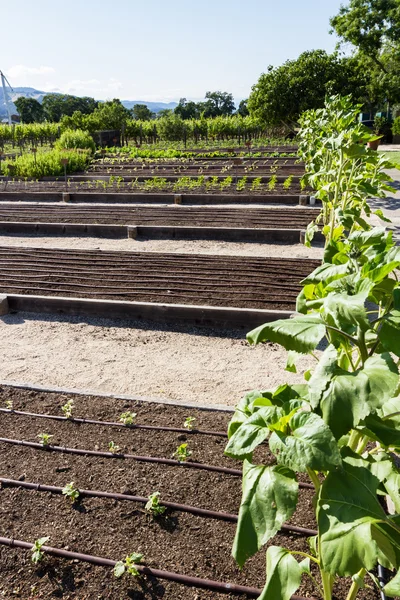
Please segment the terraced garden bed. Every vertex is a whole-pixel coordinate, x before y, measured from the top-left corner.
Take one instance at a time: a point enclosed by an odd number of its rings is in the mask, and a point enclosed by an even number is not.
[[[245,599],[255,597],[265,581],[265,551],[261,551],[239,571],[230,555],[241,492],[241,478],[238,464],[222,455],[226,440],[223,436],[230,416],[227,412],[208,411],[100,397],[76,396],[3,387],[0,391],[0,405],[12,402],[12,410],[0,410],[2,465],[1,471],[2,491],[1,532],[5,538],[32,542],[43,536],[49,536],[48,545],[69,552],[84,553],[109,559],[110,566],[94,566],[77,559],[65,560],[47,555],[35,567],[30,560],[31,552],[0,545],[0,562],[2,569],[1,590],[6,597],[39,598],[97,598],[148,600],[163,598],[167,600]],[[314,491],[305,477],[300,483],[298,511],[270,543],[302,551],[308,548],[307,538],[314,530],[312,503]],[[125,574],[120,580],[112,575],[112,561],[123,559],[133,551],[143,554],[144,573],[138,578]],[[144,508],[148,495],[160,491],[160,503],[169,504],[164,514],[155,517]],[[183,585],[155,575],[155,570],[209,580]],[[118,424],[121,413],[134,410],[136,426],[158,426],[167,430],[146,429]],[[59,489],[72,482],[81,494],[75,504],[62,495]],[[169,464],[144,462],[122,456],[127,452],[165,459]],[[192,453],[185,462],[179,463],[172,455],[183,442]],[[306,579],[297,594],[310,598],[318,594],[311,581]],[[70,400],[74,401],[72,419],[55,420],[63,415],[62,407]],[[81,456],[53,449],[56,445],[87,450]],[[256,458],[269,465],[273,459],[266,445]],[[34,444],[43,432],[54,436],[46,447]],[[182,425],[189,415],[196,419],[194,431],[186,431]],[[359,596],[364,600],[376,600],[379,596],[365,589]],[[209,586],[210,580],[231,585],[219,591]],[[97,491],[121,494],[117,498],[96,496]],[[119,447],[118,453],[108,452],[110,440]],[[335,588],[336,600],[344,599],[343,589]],[[79,423],[81,417],[103,423]],[[34,443],[32,447],[15,444],[21,440]],[[206,471],[205,465],[213,465],[222,471]],[[95,450],[104,451],[103,456],[89,455]],[[20,415],[17,411],[30,411],[31,415]],[[247,590],[235,589],[235,585],[246,586]],[[58,488],[47,491],[40,485]],[[44,413],[52,418],[41,418]],[[185,507],[173,506],[182,503]]]

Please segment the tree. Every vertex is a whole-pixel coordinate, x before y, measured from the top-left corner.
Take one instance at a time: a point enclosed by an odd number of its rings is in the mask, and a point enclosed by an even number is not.
[[[249,115],[248,104],[248,100],[241,100],[238,108],[237,113],[243,117],[247,116]]]
[[[340,7],[339,14],[329,20],[333,29],[344,42],[349,42],[363,53],[379,63],[379,55],[386,43],[400,44],[400,0],[350,0],[349,5]],[[382,62],[380,68],[384,68]]]
[[[174,113],[184,120],[192,119],[196,119],[200,117],[200,105],[193,101],[187,101],[186,98],[181,98],[178,105],[174,110]]]
[[[147,105],[143,104],[135,104],[131,110],[132,117],[136,120],[140,120],[147,121],[153,119],[155,115],[148,107]]]
[[[306,110],[323,107],[326,93],[347,95],[352,94],[354,100],[364,102],[366,95],[367,76],[362,70],[358,61],[354,58],[340,58],[336,53],[331,55],[323,50],[315,50],[302,53],[296,60],[289,60],[279,67],[269,66],[267,73],[262,74],[259,80],[253,87],[248,102],[248,106],[251,116],[258,118],[267,125],[271,126],[296,122],[300,114]]]
[[[231,115],[235,109],[235,106],[232,94],[225,92],[218,91],[214,92],[207,92],[205,96],[206,101],[200,104],[201,108],[202,106],[205,118],[209,117],[224,116]]]
[[[43,97],[42,105],[46,119],[52,122],[59,122],[63,116],[71,116],[75,111],[79,111],[83,114],[90,114],[98,107],[99,103],[91,97],[81,97],[59,94],[48,94]]]
[[[14,103],[21,118],[22,123],[32,123],[39,122],[43,121],[44,117],[44,112],[42,106],[36,99],[32,98],[24,97],[19,97]]]

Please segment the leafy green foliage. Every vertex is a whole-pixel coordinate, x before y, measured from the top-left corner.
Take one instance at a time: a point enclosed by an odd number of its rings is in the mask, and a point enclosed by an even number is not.
[[[35,541],[33,546],[31,550],[32,554],[31,555],[31,561],[35,564],[37,564],[43,560],[44,554],[42,551],[42,546],[46,544],[49,540],[50,539],[47,535],[47,537],[43,537],[36,540]]]
[[[39,438],[39,439],[42,446],[45,447],[49,445],[50,441],[50,439],[54,437],[55,436],[45,433],[41,433],[36,436]]]
[[[66,129],[61,135],[57,141],[55,145],[56,149],[61,150],[71,150],[82,149],[89,150],[95,152],[96,147],[93,139],[89,132],[78,129],[74,130],[70,129]]]
[[[188,450],[188,444],[186,443],[182,443],[182,444],[178,446],[173,456],[175,456],[179,462],[183,462],[187,460],[192,454],[192,451]]]
[[[148,501],[145,506],[145,510],[149,512],[154,516],[159,516],[165,513],[166,509],[167,510],[165,506],[160,505],[160,492],[153,492],[149,497]]]
[[[248,334],[249,342],[255,344],[268,341],[280,344],[289,352],[287,368],[293,372],[299,354],[310,354],[317,360],[315,368],[305,374],[305,384],[296,386],[281,385],[275,390],[249,392],[239,403],[229,425],[226,454],[243,462],[243,494],[233,552],[240,566],[266,543],[293,513],[297,502],[296,473],[308,473],[315,489],[314,505],[319,533],[312,541],[310,555],[271,546],[267,552],[267,583],[260,598],[288,600],[298,587],[303,574],[310,576],[310,560],[319,568],[323,590],[317,592],[327,600],[331,600],[335,578],[351,576],[353,581],[346,600],[355,600],[367,573],[379,563],[392,570],[400,568],[400,517],[386,515],[378,496],[389,495],[398,511],[400,507],[400,472],[391,456],[400,445],[400,382],[399,375],[400,285],[396,273],[400,263],[400,252],[394,245],[392,233],[369,224],[370,210],[366,199],[371,195],[382,197],[388,188],[383,170],[388,164],[363,146],[372,136],[356,122],[358,110],[348,98],[328,98],[325,109],[302,116],[301,150],[308,166],[310,179],[323,203],[323,230],[326,240],[323,264],[306,277],[297,300],[299,315],[260,326]],[[273,467],[253,463],[256,450],[267,440],[276,463]],[[400,592],[399,578],[395,577],[386,587],[392,596]],[[299,563],[296,554],[306,559]]]
[[[114,577],[118,578],[122,577],[126,573],[130,575],[135,577],[139,577],[140,573],[136,567],[143,559],[143,555],[139,553],[132,553],[126,557],[124,561],[119,561],[115,564],[114,571]]]
[[[137,413],[131,412],[132,411],[128,411],[121,414],[119,419],[123,424],[127,426],[131,426],[134,425],[136,417],[137,417]]]
[[[121,449],[114,441],[110,441],[108,445],[108,451],[114,454],[118,454],[119,453]]]
[[[74,401],[71,399],[61,406],[61,409],[64,415],[67,419],[71,419],[72,417],[74,406]]]
[[[184,422],[184,428],[189,429],[187,430],[192,430],[196,419],[195,417],[190,416],[186,418]]]
[[[68,498],[69,498],[72,503],[73,503],[77,502],[80,496],[79,490],[75,487],[74,482],[69,482],[71,483],[66,484],[64,488],[62,490],[62,494]]]

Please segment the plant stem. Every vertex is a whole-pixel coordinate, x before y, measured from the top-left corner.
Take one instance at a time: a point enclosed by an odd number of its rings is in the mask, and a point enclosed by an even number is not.
[[[347,445],[350,449],[356,452],[359,443],[362,436],[362,434],[356,430],[353,429],[350,436],[349,441]]]
[[[346,600],[356,600],[356,596],[360,588],[360,586],[355,579],[353,582],[346,598]],[[358,579],[364,579],[366,573],[366,569],[362,568],[357,574]]]
[[[326,572],[321,569],[320,572],[323,585],[323,587],[324,597],[323,595],[324,600],[332,600],[332,591],[334,580],[333,576],[330,574]]]
[[[321,483],[320,482],[317,476],[316,472],[311,469],[307,467],[307,472],[317,492],[319,491]]]

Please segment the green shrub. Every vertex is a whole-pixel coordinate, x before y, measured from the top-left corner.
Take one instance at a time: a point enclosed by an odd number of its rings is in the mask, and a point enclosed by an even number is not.
[[[400,116],[394,119],[392,129],[392,133],[395,135],[400,135]]]
[[[4,170],[5,174],[11,176],[18,178],[39,178],[49,176],[58,176],[64,174],[64,167],[61,163],[61,159],[68,159],[67,169],[67,173],[84,171],[90,163],[91,155],[90,151],[86,150],[54,150],[46,152],[37,152],[36,155],[27,153],[18,157],[12,162],[5,163]],[[15,168],[10,170],[10,166]]]
[[[71,129],[66,129],[62,134],[54,146],[59,150],[86,149],[95,152],[95,145],[94,141],[89,132],[79,129],[75,130]]]

